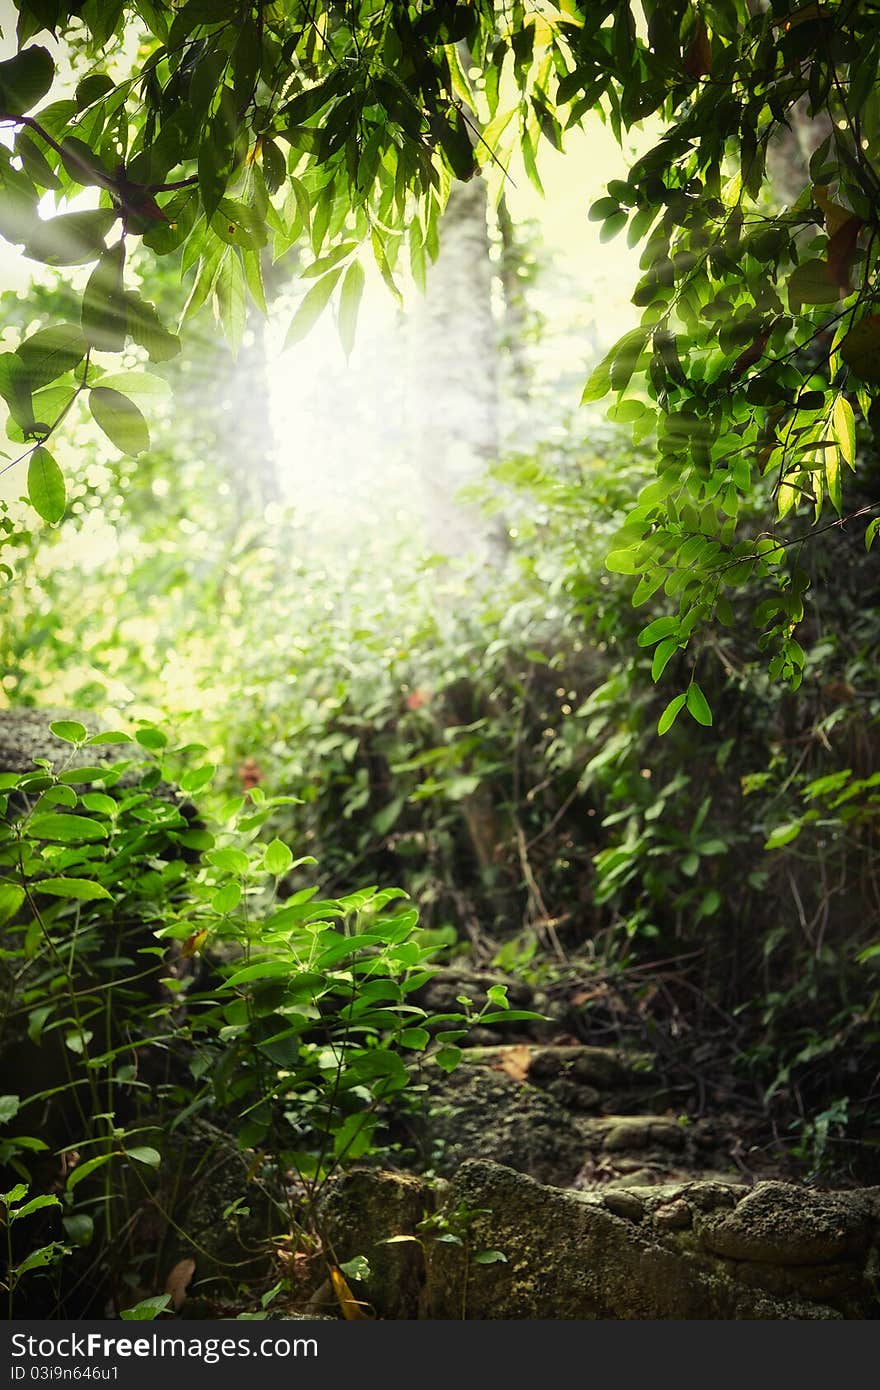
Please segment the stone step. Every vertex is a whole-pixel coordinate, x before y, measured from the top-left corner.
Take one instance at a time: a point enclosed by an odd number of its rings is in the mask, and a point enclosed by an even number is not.
[[[363,1282],[355,1282],[355,1292],[377,1316],[387,1318],[558,1320],[715,1320],[870,1319],[879,1316],[875,1271],[880,1263],[880,1188],[830,1193],[773,1180],[752,1186],[717,1181],[690,1181],[648,1189],[579,1193],[541,1184],[509,1168],[475,1158],[463,1164],[449,1183],[429,1184],[399,1174],[355,1171],[332,1182],[322,1200],[321,1222],[339,1261],[360,1255],[367,1261]],[[495,1250],[503,1257],[486,1263],[474,1257]]]
[[[585,1189],[620,1180],[650,1184],[669,1180],[682,1172],[730,1169],[731,1161],[712,1124],[690,1120],[670,1110],[661,1114],[662,1091],[649,1087],[654,1111],[642,1112],[644,1065],[641,1057],[598,1048],[520,1044],[466,1049],[459,1067],[448,1074],[430,1063],[424,1067],[422,1092],[411,1093],[406,1123],[417,1144],[419,1166],[444,1176],[451,1173],[468,1157],[491,1159],[548,1183]],[[613,1085],[615,1089],[603,1092],[598,1085]]]

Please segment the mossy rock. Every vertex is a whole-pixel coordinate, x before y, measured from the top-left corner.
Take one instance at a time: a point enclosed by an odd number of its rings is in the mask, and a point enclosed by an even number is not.
[[[608,1206],[600,1193],[580,1194],[541,1185],[523,1174],[481,1159],[465,1162],[450,1185],[442,1208],[450,1213],[472,1212],[465,1246],[433,1242],[426,1246],[428,1315],[437,1318],[509,1319],[660,1320],[816,1319],[863,1318],[878,1315],[874,1276],[877,1254],[872,1216],[865,1227],[862,1217],[876,1199],[853,1198],[851,1221],[860,1232],[861,1256],[801,1267],[801,1277],[757,1285],[745,1263],[717,1256],[702,1245],[699,1230],[719,1230],[749,1198],[745,1192],[719,1183],[680,1184],[669,1190],[646,1189],[623,1210],[618,1193]],[[785,1228],[788,1194],[780,1208],[780,1262],[764,1268],[784,1272],[792,1247]],[[799,1189],[802,1228],[810,1225],[811,1193]],[[818,1231],[824,1231],[828,1204],[818,1203],[815,1214]],[[483,1265],[476,1257],[483,1251],[498,1251],[505,1258]],[[840,1194],[841,1208],[850,1211],[849,1194]]]
[[[370,1269],[363,1279],[349,1279],[353,1292],[367,1302],[378,1317],[405,1320],[419,1318],[423,1298],[424,1264],[422,1245],[418,1229],[427,1212],[429,1196],[424,1182],[409,1174],[362,1169],[353,1170],[333,1180],[322,1197],[317,1210],[317,1226],[331,1257],[341,1263],[363,1257]]]
[[[584,1160],[585,1144],[579,1121],[553,1097],[506,1074],[486,1067],[461,1066],[449,1075],[433,1068],[419,1114],[409,1117],[420,1138],[426,1166],[443,1175],[452,1175],[466,1158],[475,1157],[491,1159],[547,1182],[566,1184],[574,1180]]]

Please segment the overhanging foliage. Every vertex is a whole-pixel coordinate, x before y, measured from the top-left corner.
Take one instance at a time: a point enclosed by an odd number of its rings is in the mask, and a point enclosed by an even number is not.
[[[876,306],[880,14],[864,0],[818,4],[608,0],[493,4],[213,0],[62,3],[32,0],[17,5],[20,52],[0,67],[0,119],[14,138],[0,153],[0,230],[30,256],[53,265],[90,266],[78,321],[43,329],[0,360],[0,388],[10,410],[10,437],[24,445],[30,501],[50,524],[63,515],[63,481],[47,445],[80,394],[119,452],[136,456],[149,448],[149,422],[101,360],[133,341],[158,363],[179,352],[179,340],[125,278],[134,246],[180,260],[190,315],[211,301],[231,343],[241,341],[248,297],[264,308],[261,265],[269,241],[276,256],[301,243],[310,259],[301,273],[311,284],[289,329],[296,339],[335,301],[344,340],[350,344],[364,281],[362,258],[371,256],[394,294],[405,263],[417,284],[437,251],[440,218],[453,182],[482,172],[500,185],[514,148],[537,186],[542,141],[562,149],[565,131],[598,110],[618,134],[651,117],[659,139],[591,210],[606,238],[623,231],[645,247],[634,300],[643,317],[589,377],[585,401],[617,395],[616,413],[642,440],[657,429],[657,477],[641,493],[607,560],[610,568],[636,577],[634,604],[664,590],[678,608],[643,628],[641,642],[656,646],[655,680],[702,624],[733,621],[727,590],[752,583],[771,674],[799,684],[804,654],[795,638],[808,580],[791,560],[805,535],[853,516],[868,517],[866,544],[877,534],[876,504],[844,485],[857,460],[857,413],[868,418],[880,379],[880,319]],[[799,196],[780,208],[767,167],[768,150],[781,132],[806,119],[816,137]],[[713,717],[692,670],[689,687],[671,700],[660,722],[667,729],[683,708],[704,725]],[[86,189],[97,206],[43,216],[41,199],[50,190],[63,202]],[[739,513],[769,488],[776,504],[761,533]],[[59,74],[44,28],[62,39],[75,77]]]

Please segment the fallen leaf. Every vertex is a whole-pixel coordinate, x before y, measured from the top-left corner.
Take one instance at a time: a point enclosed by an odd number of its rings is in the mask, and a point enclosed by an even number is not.
[[[582,989],[570,996],[570,1003],[577,1007],[596,999],[604,997],[608,993],[607,988],[604,984],[599,986],[587,989]]]
[[[178,1261],[168,1274],[165,1284],[165,1292],[170,1294],[174,1311],[179,1311],[185,1301],[188,1287],[196,1268],[196,1261],[190,1257],[185,1257]]]
[[[532,1059],[532,1050],[527,1044],[511,1045],[504,1048],[493,1068],[504,1072],[520,1083],[526,1082]]]
[[[181,958],[184,959],[190,958],[198,952],[207,938],[208,934],[207,930],[200,930],[186,939],[181,949]]]
[[[341,1271],[337,1266],[330,1266],[330,1281],[344,1319],[349,1320],[368,1319],[369,1315],[364,1310],[365,1305],[356,1299]]]

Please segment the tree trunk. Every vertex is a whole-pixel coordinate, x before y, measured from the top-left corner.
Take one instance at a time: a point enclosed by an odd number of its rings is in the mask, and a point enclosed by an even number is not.
[[[500,529],[483,518],[477,506],[457,499],[459,489],[482,481],[499,448],[499,392],[496,331],[492,308],[492,268],[489,256],[486,189],[481,178],[454,187],[442,222],[438,260],[428,271],[426,295],[409,318],[413,389],[411,399],[417,463],[427,540],[433,550],[451,557],[471,554],[484,561],[501,558]]]

